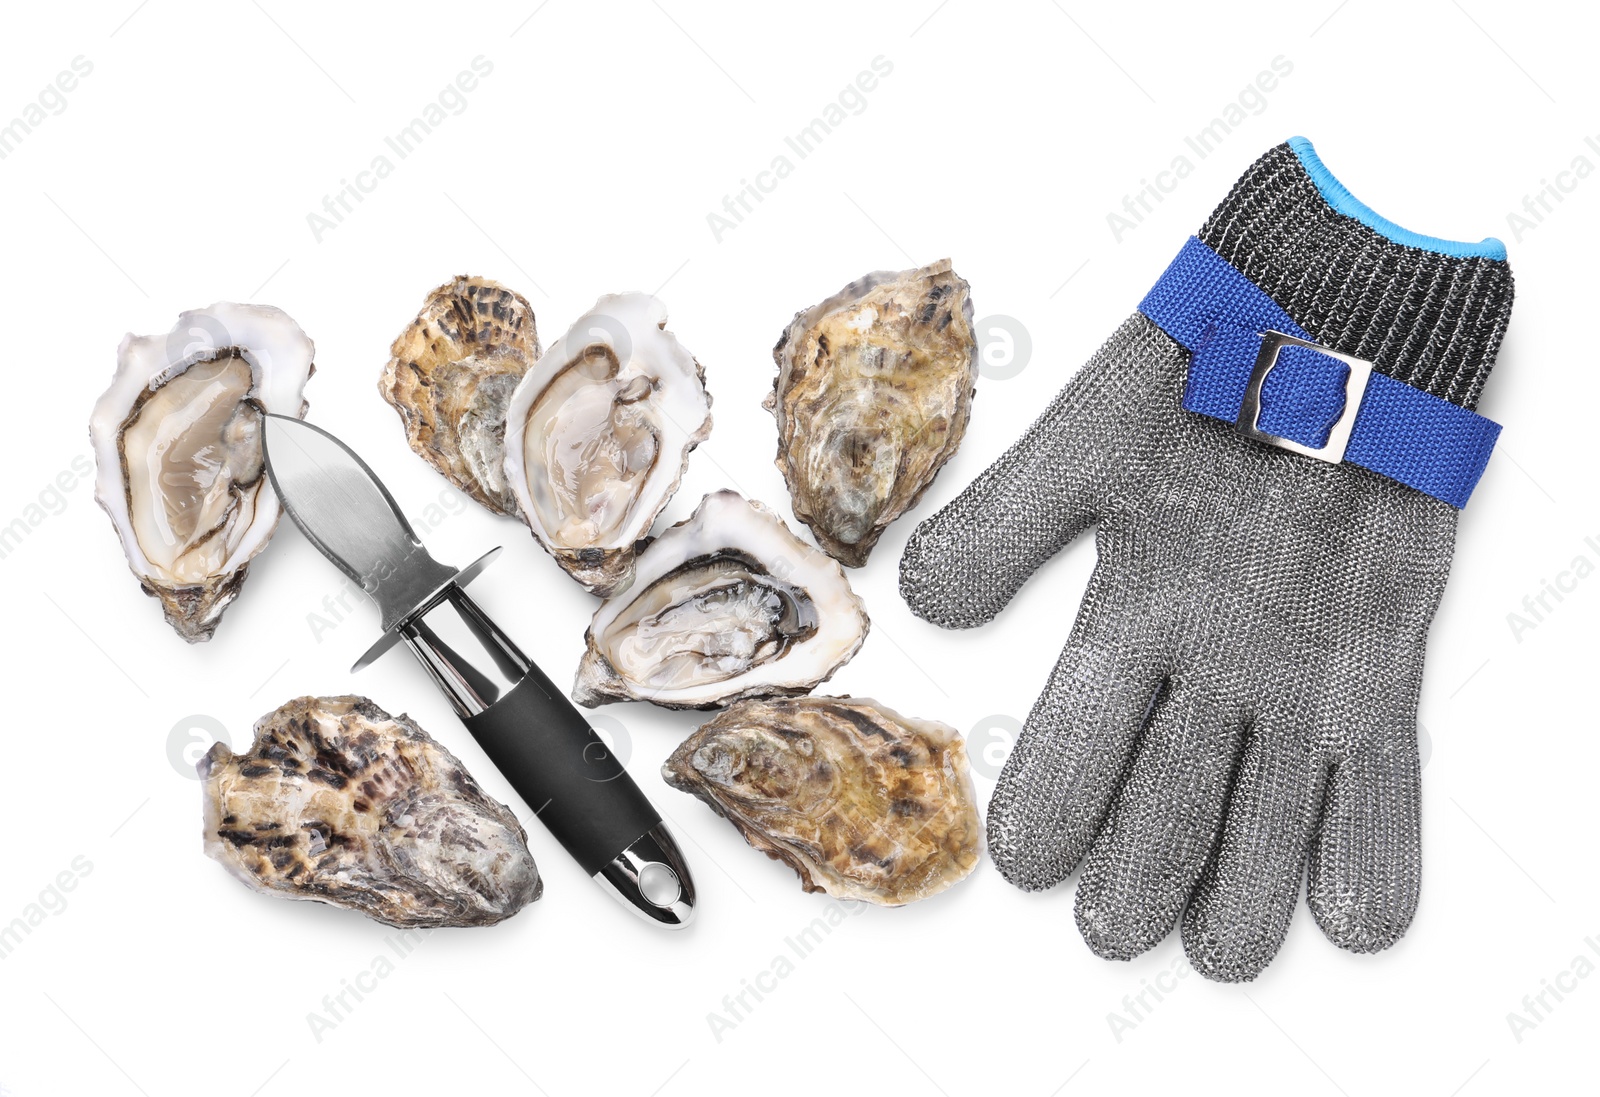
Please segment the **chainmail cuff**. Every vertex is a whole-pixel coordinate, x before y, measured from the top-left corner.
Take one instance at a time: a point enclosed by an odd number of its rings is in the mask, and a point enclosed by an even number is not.
[[[1466,408],[1475,408],[1503,337],[1512,306],[1514,280],[1497,241],[1466,245],[1416,236],[1380,218],[1358,202],[1322,167],[1307,141],[1295,140],[1272,148],[1247,170],[1198,233],[1201,240],[1254,282],[1321,343],[1370,362],[1386,375]]]

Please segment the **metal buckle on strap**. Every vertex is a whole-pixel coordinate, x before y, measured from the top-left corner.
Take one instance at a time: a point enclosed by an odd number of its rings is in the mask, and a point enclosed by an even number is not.
[[[1315,459],[1336,464],[1342,461],[1372,370],[1371,363],[1311,342],[1274,330],[1268,330],[1262,334],[1262,345],[1247,385],[1235,426],[1244,436]],[[1267,376],[1278,363],[1280,351],[1287,346],[1303,347],[1344,363],[1349,368],[1345,383],[1345,405],[1338,419],[1331,427],[1326,444],[1319,448],[1307,446],[1293,440],[1259,430],[1262,386]]]

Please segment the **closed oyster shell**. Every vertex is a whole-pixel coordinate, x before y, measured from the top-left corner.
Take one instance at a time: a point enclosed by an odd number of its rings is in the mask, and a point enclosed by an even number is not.
[[[847,566],[862,567],[885,528],[914,505],[961,443],[968,422],[978,366],[968,283],[955,274],[948,259],[915,270],[871,273],[794,318],[773,350],[779,373],[764,406],[775,415],[779,437],[777,464],[788,484],[796,517],[810,527],[820,546]]]
[[[114,381],[95,405],[89,428],[97,465],[96,499],[112,519],[131,569],[147,593],[159,599],[168,622],[190,643],[208,640],[245,579],[249,562],[266,547],[282,514],[265,469],[259,422],[265,412],[302,417],[307,409],[302,393],[314,369],[314,345],[290,316],[271,306],[219,303],[206,309],[183,312],[170,334],[123,337]]]
[[[257,722],[252,750],[237,756],[219,742],[197,764],[203,781],[205,852],[251,889],[285,898],[319,901],[353,910],[398,928],[494,925],[540,897],[543,887],[523,829],[510,809],[487,796],[459,761],[404,715],[392,717],[364,696],[295,698]]]
[[[678,487],[691,450],[710,435],[712,420],[702,366],[666,327],[667,311],[658,299],[638,292],[603,297],[551,346],[517,386],[508,408],[505,438],[505,475],[526,524],[559,565],[591,592],[605,598],[631,583],[637,542],[645,536]]]
[[[691,517],[661,533],[637,559],[637,579],[627,591],[610,597],[596,612],[586,636],[587,649],[577,673],[573,698],[589,708],[609,701],[636,699],[671,708],[710,708],[739,698],[805,693],[827,678],[858,651],[869,628],[868,615],[837,562],[800,541],[768,507],[726,490],[708,494]]]
[[[518,513],[515,495],[505,483],[504,440],[507,406],[515,387],[540,354],[535,318],[527,298],[486,278],[462,276],[431,291],[417,317],[393,343],[390,358],[379,381],[379,391],[402,418],[410,447],[444,476],[490,510],[511,516]]]
[[[904,717],[876,701],[864,698],[805,697],[738,703],[695,731],[669,758],[661,770],[667,783],[704,801],[733,824],[750,845],[796,870],[806,891],[897,907],[937,894],[969,875],[980,859],[980,828],[963,740],[947,724]]]

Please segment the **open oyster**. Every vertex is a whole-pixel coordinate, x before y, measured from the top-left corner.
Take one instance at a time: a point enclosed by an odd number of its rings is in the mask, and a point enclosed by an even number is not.
[[[916,270],[872,273],[795,317],[773,350],[779,373],[764,406],[776,416],[779,438],[777,463],[789,487],[796,517],[810,526],[821,547],[848,566],[862,566],[886,526],[914,505],[959,446],[968,422],[978,366],[968,285],[944,260]]]
[[[980,856],[980,829],[963,741],[953,729],[939,722],[907,718],[871,699],[805,697],[737,703],[694,732],[669,758],[661,770],[667,783],[700,799],[731,821],[750,845],[796,870],[806,891],[896,907],[934,895],[971,874]]]
[[[385,924],[402,927],[476,926],[496,924],[540,897],[543,885],[526,843],[526,834],[510,809],[488,797],[456,758],[405,716],[392,717],[365,697],[343,696],[293,699],[257,722],[252,750],[237,756],[219,742],[197,764],[203,782],[205,852],[253,890],[286,898],[319,901],[357,911]]]
[[[559,564],[588,590],[605,598],[632,581],[635,543],[646,534],[679,485],[690,451],[709,436],[712,420],[702,367],[666,328],[666,306],[647,294],[606,295],[557,340],[517,386],[508,408],[505,438],[505,475],[526,523]]]
[[[587,648],[577,673],[573,699],[589,707],[615,700],[638,699],[673,708],[709,708],[738,698],[806,693],[855,655],[869,628],[867,613],[836,562],[800,541],[768,507],[726,490],[708,494],[690,518],[662,532],[637,559],[637,579],[628,591],[611,597],[597,610],[586,636]]]
[[[307,407],[302,394],[313,369],[314,344],[288,315],[271,306],[219,303],[207,309],[184,312],[170,334],[123,337],[113,382],[94,407],[89,430],[97,464],[96,499],[112,519],[132,570],[146,592],[159,599],[168,622],[190,643],[211,639],[224,610],[242,586],[249,563],[269,542],[282,512],[265,470],[259,423],[264,412],[303,417]]]
[[[401,416],[411,448],[480,503],[500,514],[518,514],[516,499],[504,480],[504,438],[507,406],[517,383],[540,355],[534,312],[526,298],[489,279],[462,276],[431,291],[419,314],[391,346],[391,357],[380,378],[379,391]]]

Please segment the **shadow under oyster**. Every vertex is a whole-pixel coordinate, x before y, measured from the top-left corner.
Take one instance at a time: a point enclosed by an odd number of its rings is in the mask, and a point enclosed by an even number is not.
[[[507,406],[518,382],[541,354],[531,303],[521,295],[490,279],[461,276],[431,291],[417,317],[393,343],[390,358],[379,381],[380,393],[402,418],[410,447],[453,483],[495,513],[518,515],[517,500],[504,479],[504,440]]]
[[[638,557],[636,582],[600,605],[586,634],[586,651],[577,673],[572,698],[589,708],[609,701],[637,699],[672,708],[710,708],[739,698],[805,693],[827,678],[857,653],[870,627],[865,608],[837,562],[798,539],[773,511],[728,489],[706,495],[692,516],[662,532]]]
[[[697,730],[671,754],[661,771],[667,783],[700,799],[733,824],[750,845],[796,870],[806,891],[897,907],[935,895],[970,875],[978,862],[982,838],[963,740],[947,724],[904,717],[876,701],[864,698],[801,697],[737,703]]]
[[[961,443],[969,418],[978,365],[969,287],[946,259],[915,270],[871,273],[795,317],[773,350],[779,373],[764,405],[776,418],[779,437],[777,463],[790,490],[795,516],[810,527],[820,546],[847,566],[862,567],[885,528],[916,503]]]
[[[521,826],[509,808],[487,796],[457,759],[406,716],[391,716],[364,696],[307,697],[290,701],[257,722],[251,750],[236,756],[220,741],[197,764],[203,781],[205,852],[253,890],[286,898],[318,901],[355,910],[382,923],[403,928],[493,925],[541,897],[542,883]]]
[[[114,523],[130,567],[146,593],[159,599],[168,623],[189,643],[209,640],[244,581],[250,561],[267,546],[282,513],[265,468],[260,419],[266,412],[302,418],[308,408],[302,393],[314,369],[314,344],[287,314],[271,306],[218,303],[206,309],[183,312],[169,334],[123,337],[114,379],[93,410],[89,429],[97,467],[95,497]]]

